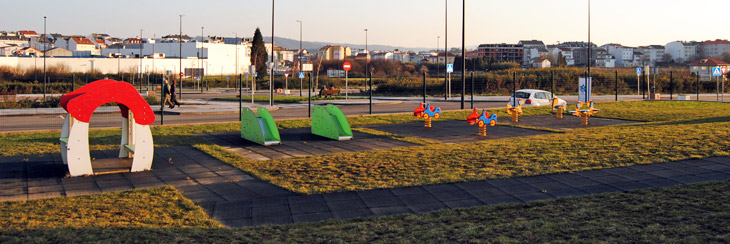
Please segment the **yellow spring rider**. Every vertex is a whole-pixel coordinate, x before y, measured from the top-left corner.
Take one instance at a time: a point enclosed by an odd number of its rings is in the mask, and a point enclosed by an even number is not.
[[[515,107],[511,107],[513,106],[509,104],[507,106],[507,110],[508,114],[512,116],[512,121],[514,122],[518,122],[518,116],[521,114],[523,114],[522,105],[524,104],[524,100],[523,99],[519,99],[518,102]]]
[[[581,126],[582,125],[588,125],[588,117],[589,117],[597,113],[601,109],[595,109],[594,107],[594,103],[592,100],[585,103],[579,101],[576,105],[576,111],[570,111],[571,114],[581,118],[582,120]],[[587,105],[587,109],[581,109],[586,107]]]

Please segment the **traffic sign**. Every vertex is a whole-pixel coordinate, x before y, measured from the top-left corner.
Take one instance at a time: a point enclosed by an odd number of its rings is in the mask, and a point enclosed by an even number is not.
[[[230,79],[230,76],[227,76],[227,79]]]
[[[447,64],[447,72],[449,73],[453,73],[454,71],[453,64]]]
[[[715,76],[722,76],[722,72],[720,67],[714,67],[713,70],[712,75]]]
[[[200,77],[196,77],[196,80],[200,81],[201,78]]]
[[[636,68],[636,73],[637,75],[641,75],[642,71],[642,69],[640,68]]]
[[[287,77],[288,79],[289,74],[290,73],[286,73],[284,74],[286,79]]]
[[[299,78],[301,79],[305,78],[305,76],[304,72],[299,72]]]
[[[308,72],[312,72],[313,70],[313,64],[309,63],[304,63],[306,64],[302,64],[302,71]]]
[[[184,76],[184,73],[182,72],[179,73],[180,76]]]
[[[727,66],[722,66],[724,67],[721,67],[722,74],[727,74]]]
[[[351,68],[351,63],[347,62],[344,62],[343,67],[343,68],[345,71],[349,71]]]

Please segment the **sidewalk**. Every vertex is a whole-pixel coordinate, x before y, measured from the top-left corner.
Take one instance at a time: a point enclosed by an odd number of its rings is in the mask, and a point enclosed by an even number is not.
[[[722,157],[623,167],[568,173],[455,183],[349,192],[307,195],[300,195],[254,178],[189,146],[168,148],[156,148],[153,171],[70,178],[64,178],[65,167],[57,154],[53,154],[0,158],[0,182],[4,187],[0,192],[0,201],[30,200],[63,196],[76,196],[168,185],[174,186],[185,196],[204,208],[209,215],[227,226],[234,227],[268,224],[282,224],[398,214],[421,213],[439,210],[538,200],[612,192],[622,192],[634,190],[730,179],[730,157]],[[94,158],[116,157],[116,151],[92,152]]]

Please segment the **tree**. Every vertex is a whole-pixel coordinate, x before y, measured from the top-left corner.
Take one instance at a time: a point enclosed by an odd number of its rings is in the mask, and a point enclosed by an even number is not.
[[[662,56],[662,62],[669,63],[673,63],[674,61],[671,55],[672,54],[666,53]]]
[[[559,53],[558,58],[558,65],[556,66],[560,67],[564,67],[567,66],[567,62],[566,58],[561,54],[563,53]]]
[[[261,32],[259,28],[256,28],[253,39],[253,43],[252,43],[250,60],[252,65],[255,65],[257,74],[266,74],[268,67],[267,69],[266,63],[268,59],[268,56]]]

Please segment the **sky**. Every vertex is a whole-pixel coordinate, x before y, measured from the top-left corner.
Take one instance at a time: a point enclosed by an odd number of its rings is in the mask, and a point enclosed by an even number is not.
[[[28,29],[43,33],[43,16],[47,16],[47,33],[55,33],[88,35],[92,33],[105,33],[117,37],[137,37],[142,29],[143,38],[178,33],[181,13],[183,34],[199,36],[203,27],[204,35],[225,36],[252,36],[256,27],[260,27],[264,37],[272,34],[272,1],[252,0],[211,0],[203,1],[181,0],[146,0],[108,1],[76,0],[54,1],[27,0],[5,2],[3,8],[24,11],[5,11],[0,17],[0,30],[11,31]],[[442,50],[445,39],[445,8],[448,1],[448,46],[461,47],[462,1],[454,0],[275,0],[275,36],[299,40],[299,24],[295,20],[302,20],[303,40],[333,43],[365,44],[366,38],[364,29],[368,29],[367,43],[416,48],[436,48],[438,41]],[[730,3],[726,0],[681,1],[673,0],[592,0],[591,5],[591,41],[597,44],[618,43],[629,46],[661,45],[678,40],[709,40],[730,38],[730,33],[711,20],[720,19]],[[484,43],[516,43],[520,40],[541,40],[546,44],[570,41],[588,41],[588,0],[466,0],[466,46],[474,46]]]

